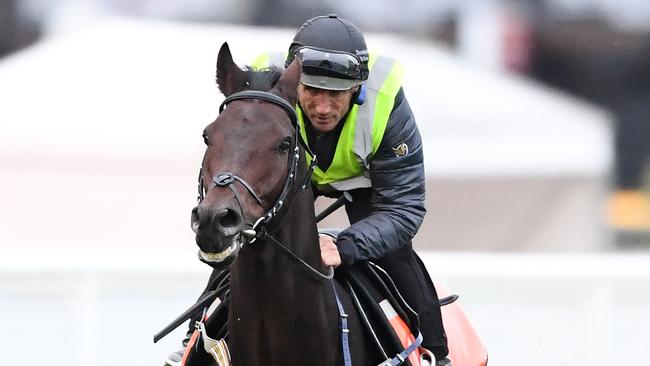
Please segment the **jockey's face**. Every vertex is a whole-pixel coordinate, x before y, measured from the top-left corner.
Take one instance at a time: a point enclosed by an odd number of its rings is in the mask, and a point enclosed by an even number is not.
[[[350,107],[352,97],[358,87],[346,90],[340,91],[329,90],[316,88],[300,83],[298,87],[298,100],[303,111],[310,121],[313,128],[318,131],[323,132],[328,132],[334,129],[338,123],[348,111]]]

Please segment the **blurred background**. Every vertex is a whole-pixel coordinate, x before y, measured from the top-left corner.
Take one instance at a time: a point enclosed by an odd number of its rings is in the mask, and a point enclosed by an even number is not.
[[[150,337],[189,306],[202,290],[210,269],[198,261],[188,217],[196,199],[196,176],[203,152],[201,131],[216,116],[221,97],[213,80],[219,45],[228,40],[237,63],[243,66],[262,52],[286,50],[298,26],[312,16],[334,12],[358,25],[366,35],[369,49],[400,59],[406,69],[404,88],[423,136],[427,177],[427,219],[413,242],[435,280],[461,296],[461,303],[485,342],[493,365],[581,365],[646,364],[650,358],[650,316],[650,121],[650,2],[643,0],[438,0],[378,0],[371,2],[265,0],[0,0],[0,325],[0,352],[6,364],[105,365],[124,363],[161,365],[166,355],[180,347],[181,328],[154,346]],[[344,215],[337,212],[323,226],[347,226]]]

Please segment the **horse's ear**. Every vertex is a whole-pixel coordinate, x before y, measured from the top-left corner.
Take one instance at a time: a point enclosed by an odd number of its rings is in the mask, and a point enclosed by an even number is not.
[[[232,94],[245,89],[247,84],[247,74],[234,63],[231,52],[227,43],[228,42],[224,42],[220,49],[217,61],[216,80],[220,90],[226,97]]]
[[[277,82],[276,87],[280,93],[291,103],[289,104],[295,105],[297,100],[297,91],[298,83],[300,82],[301,68],[300,62],[298,58],[294,58],[293,62],[287,68]]]

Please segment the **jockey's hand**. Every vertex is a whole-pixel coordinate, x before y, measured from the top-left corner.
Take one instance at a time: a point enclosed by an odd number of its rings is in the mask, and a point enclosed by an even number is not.
[[[319,241],[321,252],[322,261],[325,266],[332,266],[335,268],[339,266],[342,262],[336,245],[333,238],[328,235],[319,235]]]

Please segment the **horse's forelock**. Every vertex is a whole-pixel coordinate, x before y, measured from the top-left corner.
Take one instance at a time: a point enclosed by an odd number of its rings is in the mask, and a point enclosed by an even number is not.
[[[276,67],[272,67],[259,70],[255,70],[248,66],[245,71],[247,76],[249,85],[247,86],[252,90],[267,91],[273,88],[276,84],[283,72],[283,70]]]

